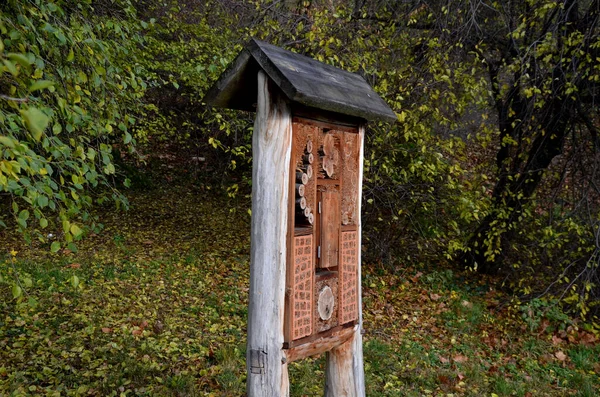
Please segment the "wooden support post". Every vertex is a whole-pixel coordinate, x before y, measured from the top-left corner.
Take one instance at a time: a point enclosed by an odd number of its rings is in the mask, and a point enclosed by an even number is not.
[[[365,385],[363,359],[362,332],[362,302],[361,275],[361,238],[362,222],[359,214],[358,219],[358,245],[357,249],[358,271],[357,282],[360,284],[357,286],[358,296],[358,324],[355,328],[353,336],[347,341],[331,350],[327,354],[325,392],[326,397],[365,397]],[[363,166],[364,144],[364,125],[359,125],[359,133],[360,151],[359,149],[358,188],[357,207],[360,214],[362,199]]]
[[[253,137],[253,177],[251,243],[251,265],[250,274],[247,353],[247,392],[249,397],[280,397],[289,395],[289,383],[286,359],[282,349],[283,343],[284,300],[286,271],[286,241],[288,220],[288,200],[290,192],[289,186],[292,131],[290,108],[284,97],[262,70],[258,72],[258,95]]]

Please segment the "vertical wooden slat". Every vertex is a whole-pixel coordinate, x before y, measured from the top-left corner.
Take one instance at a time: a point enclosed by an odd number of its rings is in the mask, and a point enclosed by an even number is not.
[[[328,268],[338,266],[339,245],[340,215],[340,203],[338,191],[328,191],[322,193],[321,200],[322,206],[320,222],[321,224],[321,259],[319,263],[321,268]]]
[[[253,178],[251,244],[251,265],[250,274],[247,355],[247,391],[249,397],[277,397],[289,395],[289,382],[282,347],[284,339],[283,335],[286,265],[286,243],[288,224],[289,184],[289,171],[291,152],[292,132],[290,108],[285,99],[271,83],[263,71],[258,72],[258,87],[257,110],[253,136]]]

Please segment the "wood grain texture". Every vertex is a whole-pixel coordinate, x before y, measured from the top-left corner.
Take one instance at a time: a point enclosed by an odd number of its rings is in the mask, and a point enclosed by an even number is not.
[[[312,340],[311,343],[302,344],[298,346],[290,348],[285,352],[288,363],[326,352],[337,346],[347,343],[354,335],[358,326],[359,325],[349,328],[344,328],[330,335]]]
[[[343,344],[332,349],[327,355],[325,393],[326,397],[365,397],[365,383],[363,357],[362,334],[363,323],[362,312],[361,267],[361,236],[362,224],[360,214],[362,199],[363,165],[364,147],[364,125],[359,125],[359,158],[357,196],[358,220],[357,228],[358,234],[358,271],[357,280],[358,284],[357,288],[358,292],[358,323],[351,338]]]
[[[271,83],[263,72],[258,72],[257,114],[254,126],[253,143],[253,178],[251,244],[251,267],[250,274],[247,355],[247,391],[249,397],[277,397],[289,395],[289,382],[282,349],[286,267],[286,246],[288,218],[290,157],[292,137],[291,116],[289,106],[285,99]]]

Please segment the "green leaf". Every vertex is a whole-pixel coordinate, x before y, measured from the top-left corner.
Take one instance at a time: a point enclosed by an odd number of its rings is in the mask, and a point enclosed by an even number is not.
[[[19,213],[18,218],[24,220],[28,220],[30,214],[28,210],[23,210]]]
[[[1,144],[8,147],[13,148],[15,147],[15,144],[13,139],[9,137],[5,136],[0,136],[0,144]]]
[[[30,278],[27,277],[22,279],[24,287],[31,288],[33,286],[33,282],[31,278]]]
[[[15,299],[19,298],[22,294],[22,290],[20,286],[15,283],[15,284],[12,285],[12,295],[14,299]]]
[[[75,243],[71,242],[69,244],[68,242],[67,248],[71,251],[75,253],[78,252],[78,249]]]
[[[77,237],[81,235],[83,231],[80,228],[80,227],[75,224],[72,224],[70,227],[70,231],[73,235],[73,236]]]
[[[42,195],[38,197],[37,202],[39,206],[43,208],[47,206],[48,204],[48,197]]]
[[[61,247],[60,243],[56,241],[51,244],[51,252],[56,253]]]
[[[31,64],[30,60],[28,59],[26,55],[19,53],[9,53],[7,56],[10,60],[19,64],[23,67],[29,67]]]
[[[58,123],[57,123],[53,126],[52,130],[55,136],[61,133],[62,131],[62,125]]]
[[[110,163],[105,167],[104,172],[107,174],[114,174],[115,172],[115,168],[113,164],[111,163]]]
[[[5,60],[2,60],[7,69],[13,76],[13,77],[17,77],[19,72],[14,64],[8,60],[4,59]]]
[[[45,218],[41,218],[39,221],[40,226],[42,229],[47,227],[48,225],[48,220]]]
[[[45,89],[53,86],[54,82],[47,80],[37,80],[29,87],[29,91],[32,92],[39,90]]]
[[[80,283],[80,279],[75,275],[74,275],[70,278],[70,282],[73,288],[77,288],[78,287]]]
[[[36,308],[38,304],[38,302],[35,298],[31,297],[29,297],[28,302],[29,307],[32,308]]]
[[[27,127],[36,141],[39,141],[41,138],[44,130],[47,126],[50,120],[48,116],[40,110],[32,107],[26,110],[22,110],[21,113]]]

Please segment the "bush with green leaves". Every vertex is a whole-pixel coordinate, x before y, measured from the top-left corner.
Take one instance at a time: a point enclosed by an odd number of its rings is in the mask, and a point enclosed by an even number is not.
[[[129,181],[118,176],[113,159],[113,151],[134,151],[134,140],[131,132],[140,99],[144,92],[143,69],[130,59],[135,47],[142,44],[141,28],[148,25],[136,19],[135,11],[128,0],[102,2],[57,0],[53,2],[8,0],[0,5],[0,204],[4,210],[0,212],[0,227],[15,224],[27,241],[38,240],[44,242],[49,234],[60,237],[51,243],[51,251],[58,251],[63,243],[76,250],[74,243],[89,229],[96,230],[99,225],[88,211],[93,204],[113,200],[119,205],[128,205],[125,197],[117,190],[121,184],[128,185]]]

